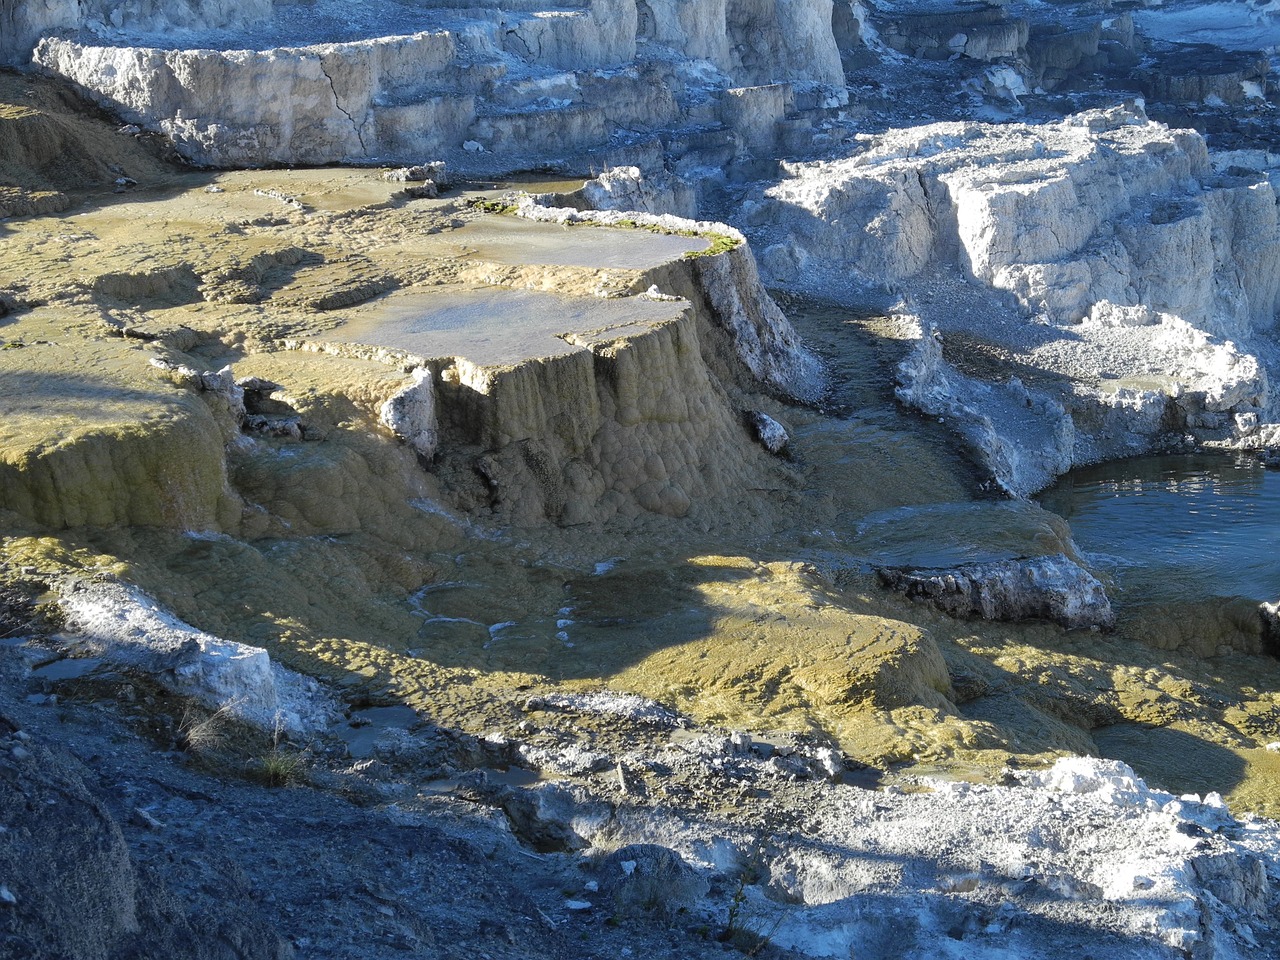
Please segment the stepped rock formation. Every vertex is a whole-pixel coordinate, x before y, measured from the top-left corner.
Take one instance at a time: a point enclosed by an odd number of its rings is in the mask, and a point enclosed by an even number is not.
[[[896,283],[914,278],[939,259],[955,261],[974,282],[1010,293],[1027,314],[1042,314],[1053,323],[1077,323],[1102,303],[1174,314],[1220,337],[1238,336],[1274,324],[1280,281],[1275,192],[1262,174],[1215,175],[1202,137],[1148,121],[1139,107],[1077,115],[1055,124],[1025,125],[942,124],[865,138],[850,158],[788,167],[789,178],[770,188],[747,216],[762,238],[785,237],[764,253],[779,280],[794,280],[800,272],[816,287],[816,273],[840,273],[845,264],[869,280]]]
[[[1270,605],[1193,601],[1151,611],[1121,592],[1114,609],[1063,520],[1023,499],[1074,465],[1184,441],[1258,445],[1275,434],[1275,317],[1280,291],[1271,110],[1257,58],[1242,53],[1194,84],[1171,49],[1147,47],[1126,5],[795,0],[408,0],[262,2],[0,0],[0,59],[29,71],[0,85],[0,674],[0,786],[20,805],[59,800],[66,843],[29,817],[12,822],[33,854],[60,851],[59,872],[0,858],[0,950],[43,938],[65,952],[148,955],[202,929],[209,899],[254,900],[256,911],[220,922],[230,955],[287,955],[268,923],[317,960],[364,960],[368,953],[681,957],[721,941],[758,953],[769,938],[800,956],[1055,958],[1085,949],[1126,960],[1275,954],[1277,828],[1231,817],[1214,789],[1273,814],[1280,666],[1257,653],[1274,635]],[[40,735],[66,739],[105,789],[49,789],[20,765],[55,767],[7,717],[11,706]],[[283,757],[313,789],[273,792],[233,782]],[[61,880],[93,886],[99,934],[78,925]],[[1209,137],[1147,118],[1206,109]],[[127,124],[88,123],[66,80]],[[190,732],[235,721],[223,746],[201,755]],[[197,164],[270,170],[192,171],[161,162],[166,148]],[[525,197],[495,178],[531,168]],[[187,907],[167,909],[155,871]],[[1150,789],[1121,758],[1170,789]]]
[[[799,98],[809,105],[845,102],[843,73],[832,30],[831,2],[729,0],[707,3],[596,0],[539,7],[525,4],[409,8],[390,2],[363,4],[356,18],[346,6],[329,1],[313,5],[228,4],[178,17],[148,9],[51,11],[42,23],[15,9],[10,17],[27,17],[12,46],[0,54],[22,61],[32,35],[64,31],[75,39],[48,36],[33,50],[35,64],[75,82],[123,117],[169,136],[184,155],[198,163],[226,166],[347,161],[414,162],[444,156],[460,169],[519,169],[599,152],[604,160],[617,155],[651,156],[663,139],[687,135],[688,129],[724,129],[732,151],[739,130],[755,145]],[[333,41],[317,44],[309,39],[327,32]]]
[[[1274,188],[1264,175],[1241,169],[1214,172],[1202,137],[1149,121],[1138,106],[1079,114],[1049,125],[939,124],[860,138],[857,151],[846,159],[787,165],[789,177],[749,202],[741,218],[772,280],[814,293],[837,292],[857,283],[903,290],[922,280],[954,276],[952,292],[912,297],[927,335],[904,370],[900,396],[930,413],[951,416],[975,444],[1001,484],[1019,496],[1036,491],[1072,465],[1141,452],[1188,433],[1205,440],[1241,437],[1277,413],[1264,368],[1248,352],[1271,337],[1280,300],[1280,240]],[[945,345],[951,336],[982,344],[985,351],[1026,358],[1036,377],[984,384],[949,365]]]
[[[7,324],[0,366],[21,391],[7,393],[0,506],[44,527],[143,525],[256,536],[270,529],[349,531],[371,521],[379,506],[372,496],[352,516],[332,509],[334,491],[372,482],[371,471],[421,497],[422,465],[512,521],[574,524],[643,512],[682,517],[695,505],[711,510],[736,487],[759,486],[776,469],[743,424],[744,390],[811,399],[822,393],[822,368],[760,285],[750,250],[732,228],[665,217],[619,230],[612,219],[525,205],[532,221],[459,210],[457,200],[416,198],[374,172],[344,174],[353,206],[327,211],[325,178],[284,177],[299,189],[190,186],[173,204],[176,220],[159,230],[171,247],[133,243],[128,217],[147,214],[146,204],[109,208],[80,218],[80,276],[69,287],[56,270],[0,280],[40,303]],[[206,369],[201,353],[228,336],[222,317],[237,317],[254,344],[247,357],[219,371]],[[398,233],[402,257],[359,253],[344,233],[353,214],[376,247]],[[390,430],[406,447],[369,447],[359,433]],[[186,219],[197,208],[208,226],[207,236],[184,235]],[[264,214],[275,220],[246,236],[240,224]],[[105,298],[101,309],[75,303],[81,295]],[[177,305],[182,321],[152,319]],[[277,441],[295,445],[283,459],[272,452]],[[34,223],[29,238],[38,248],[47,237]],[[562,237],[569,216],[577,242]]]

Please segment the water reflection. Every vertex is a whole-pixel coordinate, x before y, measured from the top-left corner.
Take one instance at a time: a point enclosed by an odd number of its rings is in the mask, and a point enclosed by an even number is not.
[[[1041,505],[1070,521],[1074,540],[1093,565],[1110,574],[1116,589],[1130,602],[1165,602],[1236,596],[1268,601],[1280,597],[1280,473],[1265,470],[1255,459],[1244,456],[1198,454],[1139,458],[1074,470],[1040,497]]]

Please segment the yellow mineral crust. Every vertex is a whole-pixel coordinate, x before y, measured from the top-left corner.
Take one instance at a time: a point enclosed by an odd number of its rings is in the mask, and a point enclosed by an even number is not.
[[[866,565],[965,555],[1077,556],[1064,523],[1039,508],[989,501],[945,428],[894,407],[891,371],[905,349],[889,321],[807,303],[788,303],[789,315],[830,361],[835,414],[786,402],[751,375],[714,311],[745,269],[700,238],[516,220],[473,210],[463,192],[415,199],[374,170],[176,172],[135,137],[95,125],[88,152],[65,151],[68,168],[40,176],[44,141],[0,136],[0,204],[57,193],[57,206],[13,208],[0,233],[0,577],[53,586],[99,574],[129,579],[200,630],[265,648],[280,662],[331,681],[352,698],[401,701],[447,725],[477,733],[522,722],[524,701],[541,691],[610,688],[649,696],[699,722],[749,730],[809,732],[868,764],[946,765],[977,777],[1063,753],[1103,752],[1174,788],[1228,792],[1251,809],[1275,813],[1280,671],[1243,608],[1123,609],[1111,635],[1038,624],[970,624],[882,591]],[[396,434],[384,416],[389,401],[424,381],[433,388],[436,446],[427,453]],[[76,131],[82,122],[47,95],[1,98],[0,123]],[[748,409],[779,419],[790,432],[789,460],[768,455],[743,424]],[[249,379],[242,421],[232,391],[200,385]],[[138,182],[120,192],[95,155]],[[652,284],[671,299],[637,299]]]

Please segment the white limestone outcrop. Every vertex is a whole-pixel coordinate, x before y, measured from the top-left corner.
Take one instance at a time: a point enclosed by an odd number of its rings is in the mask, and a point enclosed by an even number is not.
[[[1017,497],[1031,496],[1074,466],[1142,454],[1190,436],[1207,441],[1238,441],[1258,429],[1258,414],[1270,394],[1268,377],[1256,358],[1227,343],[1218,343],[1179,319],[1167,316],[1153,317],[1150,324],[1124,328],[1112,317],[1097,314],[1071,330],[1078,335],[1026,348],[1023,363],[1057,375],[1026,381],[1014,375],[999,381],[985,380],[962,372],[944,357],[946,336],[934,328],[924,335],[918,321],[907,321],[915,327],[916,345],[899,365],[897,395],[901,401],[945,421],[968,442],[999,487]]]
[[[786,166],[791,177],[759,192],[744,205],[741,222],[758,247],[765,279],[816,294],[848,291],[851,286],[912,290],[903,311],[919,315],[919,346],[901,367],[900,399],[952,422],[969,440],[1002,486],[1020,496],[1036,491],[1071,466],[1150,450],[1191,435],[1199,440],[1235,440],[1274,415],[1275,400],[1256,352],[1265,349],[1280,306],[1280,236],[1274,188],[1262,174],[1213,170],[1201,136],[1148,121],[1139,106],[1087,112],[1045,125],[944,123],[861,137],[851,157]],[[1024,363],[1029,373],[992,382],[959,371],[943,351],[952,338]]]
[[[1071,468],[1076,437],[1075,424],[1060,401],[1042,391],[1032,391],[1015,378],[1006,383],[990,383],[962,373],[944,359],[941,335],[935,329],[919,337],[915,347],[899,365],[897,397],[903,402],[948,423],[972,447],[999,487],[1014,496],[1026,497],[1051,483],[1055,477]]]
[[[790,110],[792,91],[803,90],[809,102],[837,104],[847,101],[840,58],[831,27],[831,0],[719,0],[709,3],[584,0],[568,3],[408,7],[386,0],[374,0],[351,12],[338,0],[314,0],[308,19],[262,0],[222,0],[205,8],[138,0],[121,15],[100,19],[71,5],[42,16],[16,11],[11,16],[22,35],[0,59],[25,59],[39,36],[32,59],[40,68],[70,80],[134,124],[170,135],[181,154],[198,163],[227,166],[355,160],[409,163],[444,156],[476,170],[525,168],[653,141],[659,132],[687,123],[680,104],[712,104],[696,121],[708,129],[737,116],[727,89],[776,89],[774,96]],[[740,118],[746,129],[762,115],[754,108]],[[776,117],[765,117],[763,130],[770,134]]]
[[[320,163],[369,157],[371,144],[385,145],[383,155],[408,161],[433,155],[454,139],[459,144],[475,116],[474,96],[425,97],[410,110],[394,101],[437,80],[445,84],[445,69],[456,65],[456,41],[447,33],[421,33],[373,40],[265,51],[169,50],[152,47],[104,47],[51,38],[40,42],[35,55],[39,65],[80,85],[129,121],[165,132],[188,160],[226,166],[289,162]]]
[[[382,404],[380,411],[380,420],[409,445],[422,457],[429,460],[434,456],[439,442],[439,429],[434,381],[431,370],[420,367],[413,370],[411,380],[405,387]]]
[[[101,35],[116,30],[205,30],[252,24],[268,18],[274,10],[273,0],[124,0],[0,0],[0,64],[24,63],[30,60],[33,47],[41,36],[59,32],[82,30]]]
[[[749,232],[767,245],[761,258],[775,280],[809,285],[852,269],[868,281],[895,283],[915,278],[938,259],[958,263],[974,281],[1010,294],[1027,314],[1042,314],[1053,322],[1077,322],[1102,302],[1171,313],[1222,337],[1273,324],[1280,292],[1280,243],[1274,191],[1265,179],[1214,175],[1203,139],[1194,132],[1173,130],[1147,119],[1139,106],[1078,114],[1051,125],[943,123],[860,137],[854,154],[841,160],[786,165],[791,177],[767,189],[744,213]]]
[[[883,583],[913,598],[931,602],[940,609],[959,617],[1012,621],[1031,619],[1051,620],[1069,629],[1113,626],[1114,618],[1110,602],[1101,583],[1081,566],[1063,555],[970,564],[948,569],[908,570],[882,567],[877,573]]]
[[[697,219],[697,203],[693,187],[682,179],[664,174],[647,178],[637,166],[625,166],[607,170],[597,177],[585,182],[579,193],[587,209],[629,211],[660,215],[665,214],[691,219]]]
[[[301,733],[327,724],[333,711],[320,694],[316,683],[272,662],[266,650],[209,635],[182,621],[136,587],[114,580],[69,582],[58,599],[72,643],[120,667],[144,671],[164,687],[267,730],[280,729]]]

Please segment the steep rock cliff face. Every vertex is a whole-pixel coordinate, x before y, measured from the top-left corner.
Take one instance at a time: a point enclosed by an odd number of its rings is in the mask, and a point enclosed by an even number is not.
[[[1114,108],[1040,125],[937,124],[860,138],[857,151],[847,159],[786,165],[791,177],[760,191],[743,206],[742,223],[759,246],[766,277],[804,291],[839,295],[858,287],[906,294],[898,309],[914,317],[921,345],[902,367],[901,398],[951,422],[974,444],[1000,484],[1017,495],[1032,493],[1075,464],[1139,453],[1190,435],[1202,440],[1239,439],[1276,412],[1264,366],[1249,352],[1267,348],[1280,303],[1280,238],[1274,188],[1264,176],[1239,169],[1215,173],[1202,137],[1149,121],[1139,108]],[[1016,376],[989,364],[994,357],[1021,357],[1026,369]]]
[[[762,256],[774,279],[816,285],[822,275],[841,276],[849,266],[869,282],[901,283],[916,277],[938,260],[956,263],[976,282],[1012,294],[1024,311],[1061,323],[1077,323],[1101,302],[1171,313],[1224,337],[1274,323],[1280,246],[1274,191],[1264,177],[1213,175],[1203,139],[1192,131],[1175,131],[1147,120],[1139,109],[1083,114],[1047,125],[936,124],[863,139],[859,151],[847,159],[789,166],[790,178],[767,190],[746,215],[754,236],[770,241]]]
[[[613,332],[577,335],[571,339],[585,350],[544,362],[529,362],[508,370],[486,370],[461,362],[443,372],[441,394],[443,412],[484,450],[476,464],[491,490],[495,508],[518,522],[535,522],[547,518],[570,524],[645,511],[675,517],[685,516],[694,502],[724,498],[759,467],[765,455],[750,456],[746,435],[702,363],[693,316],[688,313],[635,337],[619,337]]]
[[[649,141],[660,131],[694,122],[712,128],[727,119],[750,126],[757,118],[711,108],[701,120],[682,115],[679,105],[718,101],[728,89],[775,85],[802,90],[809,101],[845,102],[843,73],[832,30],[831,0],[815,3],[732,0],[706,4],[592,0],[538,8],[526,5],[409,9],[390,3],[368,4],[351,17],[332,2],[315,4],[312,23],[287,5],[227,4],[205,10],[140,7],[99,17],[58,12],[38,21],[23,13],[24,34],[8,57],[26,57],[26,46],[48,33],[33,52],[37,65],[80,85],[99,101],[141,125],[167,133],[188,159],[222,166],[380,159],[413,162],[440,155],[476,169],[526,166]],[[174,25],[194,32],[165,33]]]

